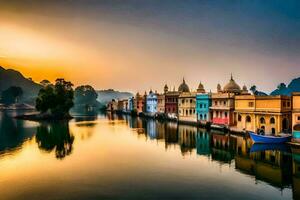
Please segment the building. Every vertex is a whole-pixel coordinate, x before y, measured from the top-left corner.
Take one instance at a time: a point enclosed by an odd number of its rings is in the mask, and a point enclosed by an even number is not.
[[[211,93],[205,93],[205,90],[203,85],[200,81],[200,83],[197,90],[196,99],[196,109],[197,121],[202,122],[200,123],[205,123],[211,120],[210,119],[211,113],[210,115],[211,99]]]
[[[118,103],[114,100],[116,99],[112,99],[112,101],[110,101],[107,105],[107,111],[112,112],[113,112],[117,111],[118,107]]]
[[[118,100],[117,105],[117,110],[119,111],[126,112],[128,109],[128,100],[126,99],[127,100],[122,99],[124,100]]]
[[[292,123],[293,137],[293,141],[300,142],[300,92],[297,92],[292,94]]]
[[[150,90],[150,91],[146,98],[146,112],[152,115],[153,113],[154,115],[157,111],[157,95]]]
[[[197,122],[196,109],[196,92],[190,92],[190,90],[184,79],[183,78],[183,83],[180,85],[178,90],[180,93],[179,97],[178,98],[178,120],[184,122]]]
[[[224,86],[223,90],[222,91],[221,86],[222,85],[218,84],[217,89],[217,93],[212,94],[211,97],[212,101],[212,105],[210,108],[212,116],[211,115],[212,123],[214,124],[221,125],[227,127],[234,125],[234,118],[235,120],[234,112],[235,104],[234,106],[235,101],[234,99],[235,95],[240,94],[243,92],[240,87],[234,80],[232,76],[229,82]]]
[[[128,111],[131,112],[134,108],[134,97],[130,97],[128,100]]]
[[[176,92],[174,87],[173,91],[171,91],[168,90],[168,86],[166,84],[164,89],[165,97],[165,113],[169,116],[167,117],[177,119],[178,115],[178,98],[180,93],[177,90]]]
[[[145,107],[145,98],[138,93],[137,93],[134,100],[134,108],[137,112],[137,114],[141,113],[145,110],[144,105]]]
[[[285,133],[291,131],[291,98],[287,96],[266,96],[244,95],[235,96],[235,105],[236,127],[239,130],[244,130],[256,132],[263,132],[268,134],[272,134],[276,135],[283,132]]]
[[[165,113],[165,94],[157,94],[157,101],[158,99],[157,106],[157,112],[160,113]]]

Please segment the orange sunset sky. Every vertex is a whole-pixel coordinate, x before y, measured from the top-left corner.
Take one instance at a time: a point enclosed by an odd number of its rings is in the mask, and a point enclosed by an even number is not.
[[[217,83],[226,84],[232,72],[237,82],[241,85],[245,84],[249,87],[253,84],[257,85],[258,89],[270,92],[281,82],[287,83],[293,78],[300,77],[299,22],[299,13],[294,5],[286,6],[269,5],[260,1],[226,1],[199,3],[201,1],[142,1],[127,0],[105,1],[83,0],[65,1],[50,1],[40,0],[8,1],[0,0],[0,65],[6,68],[12,68],[20,71],[27,77],[31,77],[38,82],[44,79],[54,80],[58,77],[63,77],[72,81],[75,85],[84,84],[90,84],[97,89],[113,88],[119,90],[136,92],[151,89],[161,91],[165,83],[172,87],[178,86],[184,76],[191,88],[195,89],[201,80],[206,88],[215,91]]]

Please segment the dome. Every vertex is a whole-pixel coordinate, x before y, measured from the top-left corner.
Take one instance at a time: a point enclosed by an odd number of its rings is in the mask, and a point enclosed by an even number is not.
[[[229,82],[230,83],[227,83],[224,87],[223,91],[225,92],[232,93],[240,93],[241,91],[241,89],[239,85],[234,81],[232,75],[231,78]]]
[[[205,90],[203,85],[200,81],[197,91],[199,93],[205,93]]]
[[[183,79],[183,83],[179,86],[178,91],[181,92],[190,92],[188,85],[185,83],[185,79]]]

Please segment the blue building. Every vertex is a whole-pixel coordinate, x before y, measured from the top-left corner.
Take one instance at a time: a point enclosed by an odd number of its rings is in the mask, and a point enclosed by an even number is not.
[[[203,87],[202,83],[200,83],[197,90],[196,101],[196,109],[197,121],[204,122],[210,121],[210,109],[209,109],[212,103],[211,98],[211,94],[209,93],[205,93],[204,87]]]
[[[152,92],[152,89],[147,96],[146,99],[146,112],[151,114],[155,114],[157,111],[157,96],[156,94]]]
[[[134,108],[134,97],[130,97],[128,100],[128,111],[132,111]]]

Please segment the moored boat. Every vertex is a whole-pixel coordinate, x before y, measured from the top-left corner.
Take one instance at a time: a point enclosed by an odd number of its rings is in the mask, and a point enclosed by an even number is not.
[[[286,134],[279,136],[263,135],[259,135],[253,132],[249,132],[249,134],[252,140],[256,143],[285,143],[290,141],[292,137],[290,134]]]

